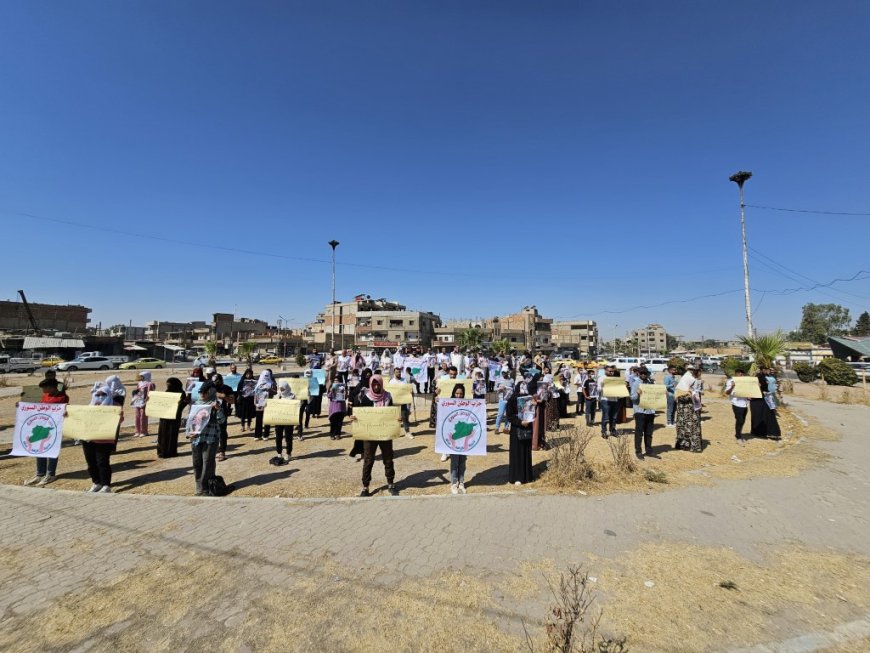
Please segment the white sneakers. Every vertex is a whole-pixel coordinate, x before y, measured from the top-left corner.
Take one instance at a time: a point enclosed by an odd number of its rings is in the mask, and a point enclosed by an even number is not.
[[[445,462],[448,461],[449,457],[449,455],[447,454],[442,454],[441,459],[440,457],[441,462]]]
[[[464,483],[459,483],[458,488],[459,492],[462,494],[466,494],[466,489]]]
[[[459,493],[458,486],[458,484],[451,484],[451,493],[455,495]]]
[[[23,485],[28,486],[36,485],[36,484],[40,482],[43,478],[42,476],[37,475],[25,481],[24,481]]]
[[[37,487],[43,487],[55,481],[55,476],[46,474],[48,475],[41,478],[37,484]]]
[[[408,431],[405,432],[405,437],[410,439],[414,439],[415,436]]]
[[[99,492],[102,488],[102,486],[98,484],[93,484],[89,489],[84,492],[94,493]]]
[[[282,457],[285,462],[289,462],[290,458],[289,454],[284,453],[283,455],[282,453]]]
[[[102,487],[99,491],[101,493],[112,493],[112,488],[108,485]]]

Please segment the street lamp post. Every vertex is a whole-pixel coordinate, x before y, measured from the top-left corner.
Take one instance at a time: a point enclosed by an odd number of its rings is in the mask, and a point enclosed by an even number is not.
[[[335,324],[335,314],[336,292],[335,272],[336,264],[336,248],[340,243],[334,239],[328,242],[332,250],[332,297],[331,316],[332,314],[331,326],[330,349],[334,352]]]
[[[739,171],[730,176],[729,180],[737,184],[739,188],[740,206],[740,214],[742,238],[742,246],[744,285],[745,310],[747,325],[747,333],[748,337],[752,338],[754,334],[752,319],[749,274],[745,218],[744,183],[753,176],[751,171]]]
[[[613,356],[615,359],[616,355],[616,337],[617,329],[619,325],[618,324],[614,324],[613,331]]]

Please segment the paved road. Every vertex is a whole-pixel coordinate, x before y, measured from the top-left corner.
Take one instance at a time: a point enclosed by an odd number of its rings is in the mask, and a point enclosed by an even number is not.
[[[797,477],[718,482],[715,487],[693,487],[650,495],[619,494],[602,497],[523,495],[482,495],[331,500],[205,499],[128,495],[90,495],[41,489],[0,486],[0,547],[7,552],[49,548],[55,560],[50,574],[40,566],[44,557],[21,557],[17,566],[0,568],[0,626],[13,616],[24,616],[66,593],[110,579],[141,564],[163,558],[172,559],[195,547],[220,553],[241,549],[258,565],[277,558],[332,553],[346,565],[365,567],[376,550],[380,561],[404,575],[421,576],[446,568],[496,572],[509,571],[521,562],[538,560],[545,542],[547,555],[560,565],[581,559],[586,551],[611,557],[642,543],[684,541],[699,545],[730,546],[743,555],[760,561],[767,549],[798,541],[810,548],[835,550],[870,556],[870,484],[866,471],[870,466],[870,450],[866,445],[868,408],[790,399],[799,410],[842,432],[842,441],[820,444],[833,456],[825,465]],[[95,566],[82,552],[82,543],[103,542],[102,564]]]

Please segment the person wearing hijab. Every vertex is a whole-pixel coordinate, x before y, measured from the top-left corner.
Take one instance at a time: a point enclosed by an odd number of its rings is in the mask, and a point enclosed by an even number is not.
[[[505,414],[507,403],[514,391],[514,380],[510,378],[510,374],[508,368],[501,369],[501,377],[495,381],[494,388],[498,398],[498,406],[495,427],[496,433],[505,433],[505,424],[509,430],[510,424],[509,420],[505,419]]]
[[[146,406],[149,392],[155,390],[156,386],[151,382],[151,371],[141,371],[138,375],[137,385],[132,394],[131,401],[131,405],[135,410],[135,432],[134,437],[139,438],[144,437],[148,435],[148,418],[146,414]]]
[[[178,438],[181,420],[181,414],[184,408],[188,403],[188,397],[184,392],[184,388],[180,380],[175,377],[169,377],[166,382],[166,392],[179,393],[178,406],[175,419],[169,419],[161,418],[158,425],[157,456],[160,458],[169,458],[177,456]]]
[[[767,372],[767,368],[760,368],[756,376],[762,395],[760,399],[754,398],[750,400],[751,424],[751,434],[755,437],[764,437],[776,440],[781,439],[781,433],[776,414],[776,401],[775,397],[776,385],[775,379]]]
[[[247,368],[244,372],[237,389],[239,400],[239,416],[241,423],[241,431],[250,430],[255,414],[254,392],[257,382],[254,377],[252,368]]]
[[[533,376],[527,372],[506,401],[506,417],[509,424],[509,482],[518,485],[533,482],[532,453],[532,431],[535,421],[534,417],[530,420],[524,420],[519,410],[518,398],[522,396],[527,396],[531,402],[535,403],[536,384]]]
[[[254,393],[255,419],[255,431],[254,438],[265,441],[270,438],[271,427],[267,424],[264,430],[263,420],[263,416],[267,400],[275,395],[277,391],[277,387],[273,379],[271,370],[267,369],[262,371],[255,386]]]
[[[370,380],[373,375],[372,370],[367,368],[362,373],[358,387],[351,395],[353,406],[359,406],[361,397],[369,387]],[[363,453],[363,441],[355,439],[348,455],[354,458],[358,462],[362,461]],[[348,412],[352,417],[352,410]]]
[[[289,461],[292,455],[293,439],[293,425],[275,425],[275,443],[278,456],[282,456],[285,461]],[[295,396],[288,382],[283,380],[278,383],[277,400],[294,400]],[[286,448],[286,454],[283,453],[282,446],[282,439]],[[301,419],[299,427],[301,433]]]
[[[123,412],[122,410],[114,440],[100,440],[82,441],[83,452],[92,482],[92,486],[86,492],[92,492],[111,493],[112,472],[109,458],[115,449],[120,426],[123,421]],[[118,376],[111,376],[103,383],[97,382],[93,387],[90,405],[111,406],[123,406],[126,392]]]
[[[467,455],[460,453],[454,453],[449,455],[450,461],[450,468],[451,490],[451,494],[466,494],[465,481],[465,475],[467,460]],[[461,399],[465,398],[465,387],[461,384],[456,384],[451,393],[451,398]]]
[[[204,426],[194,433],[190,430],[192,420],[188,420],[188,436],[191,441],[192,460],[195,482],[195,490],[197,497],[206,494],[209,480],[214,477],[216,466],[216,455],[220,440],[221,426],[225,423],[226,419],[221,403],[217,397],[217,388],[213,382],[209,381],[204,383],[200,390],[200,398],[197,405],[211,405],[208,419]]]
[[[700,370],[691,364],[678,383],[675,390],[676,408],[676,439],[675,448],[687,450],[698,453],[702,452],[701,415],[701,394],[703,387]]]
[[[393,364],[393,358],[391,354],[389,349],[385,349],[381,357],[380,362],[380,366],[381,372],[385,375],[391,375]]]
[[[394,483],[395,478],[393,442],[389,440],[363,440],[363,451],[362,490],[359,496],[364,497],[371,496],[369,489],[371,478],[371,474],[378,448],[380,449],[385,471],[389,494],[396,497],[399,493]],[[359,407],[380,407],[392,405],[392,397],[389,392],[385,391],[382,375],[373,375],[366,390],[360,393],[359,402]]]
[[[340,440],[342,428],[344,418],[347,412],[347,385],[339,380],[335,380],[326,395],[329,401],[328,408],[328,416],[330,427],[330,438],[334,440]]]
[[[211,378],[216,387],[217,395],[217,399],[220,403],[226,419],[221,426],[221,431],[219,445],[216,460],[219,462],[226,460],[226,451],[228,440],[227,422],[229,415],[231,415],[234,399],[234,393],[231,387],[225,384],[221,374],[215,372]]]

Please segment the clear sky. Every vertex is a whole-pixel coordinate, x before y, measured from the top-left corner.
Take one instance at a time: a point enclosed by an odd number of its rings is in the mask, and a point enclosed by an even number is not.
[[[0,299],[23,287],[32,301],[87,304],[96,323],[207,319],[216,310],[277,322],[278,314],[301,326],[330,300],[330,239],[338,239],[338,299],[361,293],[392,299],[451,318],[505,314],[534,303],[546,317],[597,319],[604,337],[655,321],[686,337],[731,337],[744,328],[738,194],[727,176],[742,168],[755,172],[746,188],[749,205],[870,213],[870,2],[744,2],[371,1],[4,1],[0,6],[0,220],[3,237]],[[756,326],[761,331],[796,327],[804,302],[842,302],[856,315],[870,307],[870,279],[788,294],[760,293],[807,287],[870,269],[870,218],[749,209],[747,215]],[[726,292],[736,291],[681,304],[636,308]]]

